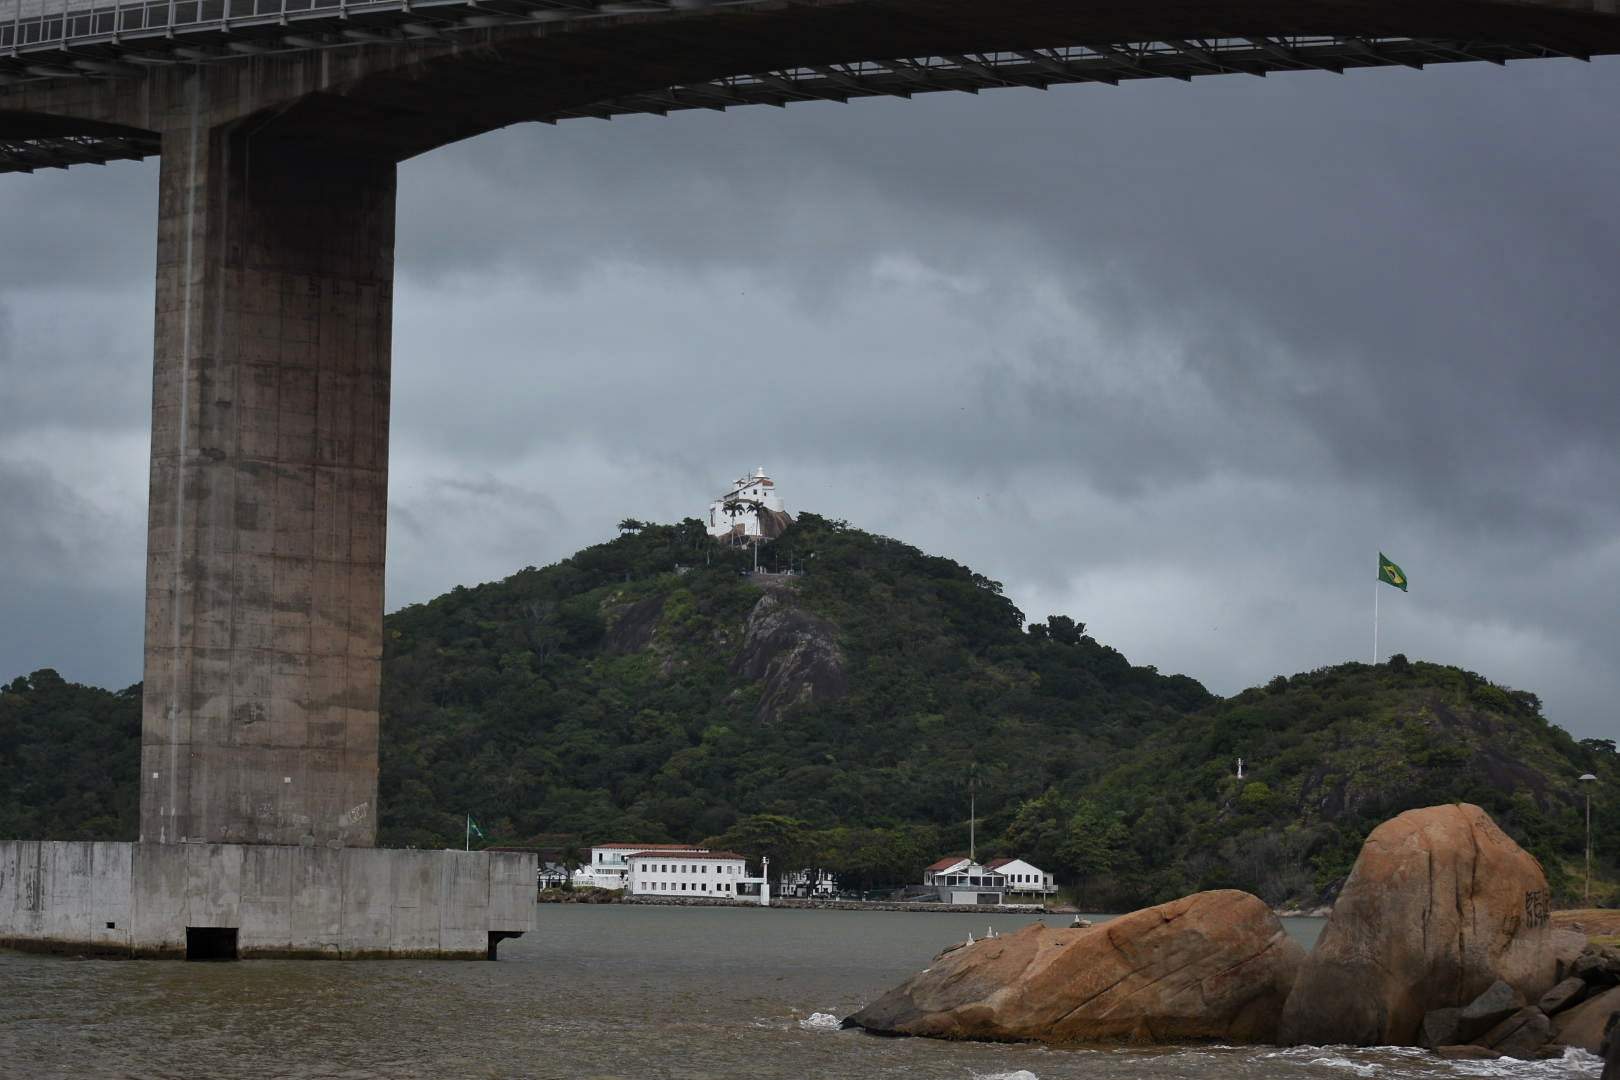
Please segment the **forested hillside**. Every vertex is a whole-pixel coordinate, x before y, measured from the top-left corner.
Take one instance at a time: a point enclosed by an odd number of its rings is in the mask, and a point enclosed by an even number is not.
[[[64,681],[54,670],[42,670],[0,686],[0,838],[57,839],[134,839],[138,830],[141,702],[139,684],[117,693]]]
[[[1063,615],[1028,624],[995,583],[952,561],[806,513],[761,558],[794,574],[751,575],[746,555],[714,546],[694,519],[672,527],[625,521],[621,536],[555,564],[409,606],[386,619],[379,842],[427,847],[459,844],[468,812],[498,841],[710,840],[783,863],[823,864],[862,888],[912,882],[934,857],[967,846],[967,789],[978,791],[980,853],[1026,854],[1081,887],[1089,905],[1119,907],[1223,884],[1247,888],[1274,902],[1316,899],[1341,879],[1367,830],[1397,810],[1457,798],[1481,803],[1543,859],[1566,896],[1582,836],[1575,777],[1590,769],[1610,792],[1620,776],[1612,743],[1578,743],[1543,719],[1535,696],[1503,689],[1472,673],[1423,663],[1351,664],[1297,676],[1220,701],[1191,679],[1135,666]],[[131,838],[135,831],[139,687],[113,695],[39,672],[0,691],[0,836]],[[1614,835],[1620,816],[1600,797],[1595,826]]]
[[[1003,839],[1008,846],[1036,852],[1084,883],[1096,903],[1173,898],[1197,888],[1228,886],[1249,890],[1274,903],[1331,897],[1373,827],[1403,810],[1448,801],[1476,802],[1542,860],[1556,893],[1569,900],[1580,894],[1579,862],[1585,835],[1580,774],[1595,773],[1593,835],[1598,838],[1599,871],[1612,866],[1615,852],[1603,838],[1620,835],[1620,764],[1612,740],[1579,742],[1543,718],[1536,695],[1496,686],[1472,671],[1408,660],[1398,655],[1377,667],[1356,662],[1274,680],[1191,715],[1111,762],[1101,774],[1058,789],[1019,808]],[[1236,776],[1237,758],[1245,760],[1244,778]]]
[[[968,779],[976,774],[981,806],[1013,805],[1073,776],[1094,773],[1115,755],[1214,699],[1196,682],[1134,666],[1063,618],[1031,634],[998,585],[953,562],[805,513],[766,556],[805,569],[788,579],[744,577],[747,556],[712,547],[698,522],[640,528],[557,564],[405,609],[389,618],[384,686],[383,821],[388,842],[428,844],[456,835],[463,807],[488,817],[507,835],[570,832],[662,839],[702,838],[723,832],[742,816],[775,813],[814,827],[921,825],[927,847],[965,837]]]

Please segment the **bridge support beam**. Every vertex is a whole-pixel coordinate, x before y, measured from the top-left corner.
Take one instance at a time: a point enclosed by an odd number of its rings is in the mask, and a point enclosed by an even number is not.
[[[206,88],[194,77],[163,116],[145,642],[141,838],[148,843],[199,842],[370,847],[375,840],[378,719],[384,576],[395,182],[395,162],[356,155],[339,142],[278,142],[255,133],[255,121],[211,122]]]

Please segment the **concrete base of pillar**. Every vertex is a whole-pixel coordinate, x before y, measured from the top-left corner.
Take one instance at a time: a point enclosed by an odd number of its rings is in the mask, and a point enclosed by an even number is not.
[[[83,955],[172,958],[210,958],[221,953],[242,958],[445,958],[494,959],[497,942],[532,929],[535,917],[536,855],[519,853],[398,850],[261,845],[38,841],[0,841],[0,947]]]

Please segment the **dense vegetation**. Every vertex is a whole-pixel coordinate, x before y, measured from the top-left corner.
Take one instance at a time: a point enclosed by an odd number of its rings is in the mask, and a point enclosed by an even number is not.
[[[1398,655],[1377,667],[1356,662],[1271,681],[1264,689],[1249,689],[1156,734],[1098,775],[1021,806],[1005,833],[1008,845],[1040,854],[1084,885],[1095,903],[1172,898],[1198,888],[1228,886],[1246,889],[1274,903],[1332,895],[1372,828],[1403,810],[1448,801],[1476,802],[1543,862],[1555,892],[1568,901],[1581,893],[1577,861],[1584,848],[1584,800],[1577,777],[1594,772],[1593,835],[1600,841],[1620,827],[1620,811],[1611,795],[1620,776],[1614,744],[1607,740],[1578,741],[1544,719],[1536,695],[1498,687],[1471,671],[1408,660]],[[1238,757],[1245,758],[1245,776],[1235,775]]]
[[[769,683],[738,669],[749,616],[763,595],[741,572],[746,556],[711,548],[698,522],[644,527],[557,564],[405,609],[389,619],[384,698],[383,806],[389,842],[428,844],[455,835],[462,807],[488,816],[506,836],[561,831],[673,840],[715,836],[750,814],[784,815],[816,828],[915,824],[948,829],[942,842],[966,841],[967,782],[976,762],[981,805],[1011,805],[1071,776],[1096,772],[1117,753],[1212,699],[1195,681],[1137,668],[1060,618],[1056,637],[1024,632],[1022,615],[991,582],[955,563],[806,513],[773,547],[771,557],[806,567],[789,592],[791,605],[833,630],[847,694],[764,717],[759,706]]]
[[[43,670],[0,687],[0,838],[134,839],[138,828],[141,702],[140,685],[115,693],[64,681],[54,670]]]
[[[695,519],[671,526],[622,522],[623,535],[558,563],[408,607],[387,618],[384,668],[380,843],[429,847],[459,843],[468,812],[499,842],[705,839],[786,865],[824,864],[857,888],[917,882],[922,865],[967,843],[967,789],[978,795],[980,853],[1025,854],[1079,887],[1087,904],[1115,907],[1225,884],[1249,889],[1274,902],[1317,898],[1342,878],[1367,831],[1394,811],[1458,798],[1478,802],[1541,857],[1564,896],[1579,888],[1571,873],[1584,838],[1574,777],[1593,770],[1609,791],[1620,774],[1612,742],[1577,742],[1542,718],[1534,695],[1502,689],[1471,673],[1422,663],[1355,664],[1299,675],[1220,701],[1193,680],[1133,665],[1063,615],[1030,625],[993,582],[952,561],[806,513],[762,557],[800,571],[788,580],[747,577],[745,555],[713,546]],[[0,691],[0,836],[124,837],[135,833],[139,687],[110,695],[39,672]],[[1595,803],[1595,834],[1620,826],[1612,800]]]

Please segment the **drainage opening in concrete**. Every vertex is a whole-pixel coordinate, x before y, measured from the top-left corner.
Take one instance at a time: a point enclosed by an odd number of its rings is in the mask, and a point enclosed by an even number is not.
[[[522,936],[522,931],[488,931],[487,954],[487,959],[492,961],[496,960],[499,943],[503,940]]]
[[[237,960],[238,928],[186,927],[186,960]]]

